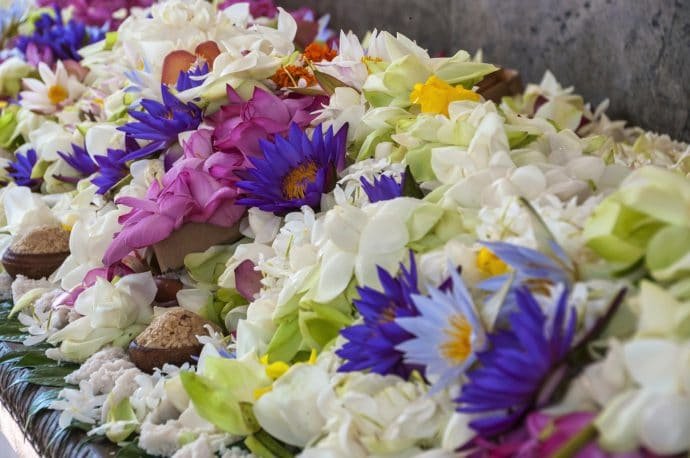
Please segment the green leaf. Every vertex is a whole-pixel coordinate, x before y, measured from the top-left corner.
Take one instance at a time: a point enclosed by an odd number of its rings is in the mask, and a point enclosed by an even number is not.
[[[51,367],[47,366],[30,369],[19,377],[8,386],[8,388],[21,383],[31,383],[37,385],[64,388],[72,385],[64,381],[64,377],[74,371],[74,367],[58,366]]]
[[[323,72],[314,69],[314,75],[317,81],[321,87],[328,95],[332,95],[335,93],[335,89],[339,87],[350,87],[348,85],[337,78]]]
[[[15,343],[22,343],[26,337],[26,335],[22,333],[21,335],[19,332],[16,334],[10,334],[2,333],[0,330],[0,341],[10,342]]]
[[[43,350],[35,352],[27,353],[14,363],[15,366],[20,367],[33,367],[48,366],[57,367],[59,366],[68,367],[75,371],[80,366],[70,363],[60,363],[46,356]]]
[[[283,361],[288,362],[292,360],[299,350],[302,343],[302,337],[300,331],[296,313],[292,317],[281,322],[273,336],[267,348],[266,353],[270,362]]]
[[[57,399],[60,390],[56,389],[52,389],[40,392],[32,401],[29,407],[28,413],[26,421],[25,429],[29,424],[34,415],[45,409],[49,408],[52,402]]]
[[[311,88],[289,87],[285,89],[290,91],[301,95],[314,96],[322,96],[329,95],[324,91],[319,89]]]
[[[285,445],[278,441],[269,434],[262,430],[260,430],[252,435],[248,436],[244,443],[253,454],[261,458],[292,458],[294,455],[287,449]]]
[[[145,451],[139,447],[136,443],[132,442],[120,448],[114,458],[154,458],[154,456],[150,455]]]
[[[32,353],[36,353],[36,349],[32,347],[27,347],[25,348],[20,348],[9,352],[4,354],[5,355],[0,356],[0,364],[10,362],[14,362],[20,360],[24,356]]]

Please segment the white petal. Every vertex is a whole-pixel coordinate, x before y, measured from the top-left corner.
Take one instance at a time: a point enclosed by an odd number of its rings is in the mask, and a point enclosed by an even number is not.
[[[661,392],[671,392],[676,390],[678,366],[680,354],[680,349],[678,345],[671,341],[659,339],[636,339],[626,344],[623,349],[626,366],[632,378],[641,386],[648,389]]]
[[[653,396],[649,393],[638,391],[632,391],[621,394],[608,404],[604,410],[595,421],[595,425],[600,433],[600,444],[609,451],[622,452],[632,451],[638,447],[638,443],[637,432],[640,415],[646,405]]]
[[[314,299],[318,302],[325,303],[329,302],[345,290],[352,276],[356,258],[353,254],[342,251],[337,252],[335,251],[322,261],[320,276]]]
[[[690,448],[690,403],[690,399],[684,396],[672,395],[660,398],[646,408],[640,420],[639,433],[641,442],[650,450],[661,455],[673,455],[682,453]]]

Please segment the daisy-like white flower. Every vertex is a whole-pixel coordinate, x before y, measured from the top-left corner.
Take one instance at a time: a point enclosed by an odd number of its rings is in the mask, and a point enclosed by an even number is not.
[[[414,337],[400,344],[396,348],[404,353],[405,363],[425,367],[425,374],[433,383],[432,392],[442,389],[458,379],[476,360],[476,353],[484,349],[486,342],[486,335],[480,318],[468,291],[458,272],[451,268],[450,288],[429,288],[429,296],[412,295],[412,299],[419,312],[419,316],[398,318],[394,321]]]
[[[22,104],[26,109],[45,114],[52,114],[73,103],[84,91],[84,87],[75,76],[69,74],[60,60],[56,65],[55,72],[51,71],[50,67],[44,63],[39,64],[38,69],[41,80],[30,78],[24,79],[24,84],[27,90],[21,92]]]

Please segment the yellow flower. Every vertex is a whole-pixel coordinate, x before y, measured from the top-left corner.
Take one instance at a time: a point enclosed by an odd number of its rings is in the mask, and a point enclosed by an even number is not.
[[[419,104],[423,113],[443,114],[448,116],[448,107],[451,102],[463,100],[479,101],[481,96],[472,90],[468,90],[461,86],[452,86],[444,81],[433,75],[427,79],[426,83],[416,83],[410,97],[410,101],[414,104]]]
[[[508,265],[504,262],[486,247],[482,247],[476,257],[476,266],[481,273],[488,277],[504,274],[508,271]]]

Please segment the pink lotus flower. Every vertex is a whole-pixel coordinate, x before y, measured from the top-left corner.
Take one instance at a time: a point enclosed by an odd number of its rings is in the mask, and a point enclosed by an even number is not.
[[[223,227],[231,227],[241,218],[245,211],[244,207],[234,204],[238,194],[235,171],[246,168],[245,157],[240,153],[212,152],[209,146],[210,131],[200,130],[191,136],[184,148],[184,157],[175,163],[162,179],[162,183],[155,182],[150,188],[145,199],[126,197],[118,199],[117,203],[132,207],[132,211],[119,218],[124,227],[115,237],[105,254],[103,261],[105,265],[110,265],[118,261],[134,250],[151,246],[165,239],[184,224],[190,222],[207,223]]]
[[[312,113],[321,107],[328,100],[324,98],[294,94],[287,98],[282,98],[260,88],[255,88],[252,98],[246,101],[229,85],[226,92],[230,103],[222,107],[220,111],[211,118],[215,126],[213,134],[213,141],[214,147],[226,152],[240,152],[247,156],[258,156],[262,155],[258,140],[263,139],[270,140],[277,134],[283,134],[287,132],[291,123],[295,123],[302,128],[308,126],[315,117]]]
[[[111,30],[116,30],[122,21],[113,17],[114,13],[123,9],[128,12],[133,8],[146,8],[152,4],[155,0],[39,0],[39,6],[51,6],[56,3],[61,9],[71,6],[74,8],[73,18],[88,25],[101,26],[108,22]]]
[[[225,9],[235,4],[247,2],[249,3],[250,13],[254,18],[264,17],[273,19],[276,16],[278,12],[277,8],[272,0],[225,0],[218,5],[218,9],[221,10]]]
[[[597,415],[591,412],[577,412],[556,417],[539,412],[528,415],[524,428],[510,434],[499,444],[491,443],[482,438],[475,439],[474,444],[478,449],[470,455],[475,458],[502,458],[515,457],[519,458],[546,457],[552,456],[559,451],[576,436],[582,433],[589,427]],[[655,454],[642,450],[625,453],[609,453],[599,447],[595,432],[591,438],[584,436],[582,445],[572,456],[576,458],[657,458]]]

